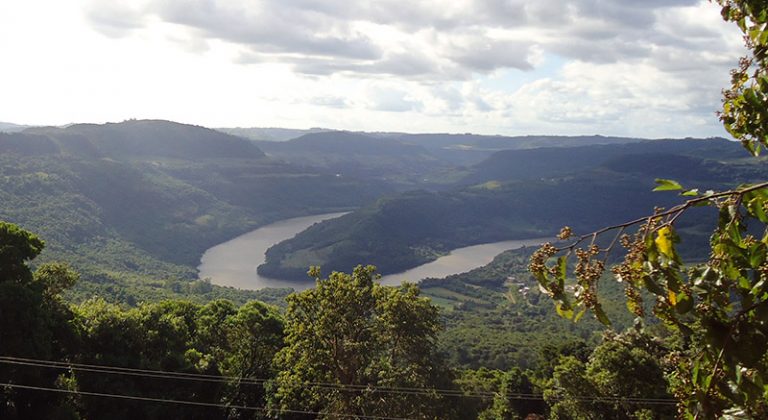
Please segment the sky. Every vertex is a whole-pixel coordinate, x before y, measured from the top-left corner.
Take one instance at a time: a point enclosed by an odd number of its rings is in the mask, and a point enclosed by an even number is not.
[[[718,6],[705,0],[133,0],[0,0],[0,121],[34,125],[117,122],[132,118],[164,119],[210,127],[248,127],[327,128],[370,131],[437,132],[518,135],[537,134],[570,135],[598,134],[655,138],[725,136],[715,114],[720,105],[720,93],[744,48],[737,27],[721,20]]]

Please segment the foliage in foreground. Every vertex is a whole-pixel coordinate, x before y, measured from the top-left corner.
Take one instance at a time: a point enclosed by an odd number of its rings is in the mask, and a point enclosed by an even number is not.
[[[606,324],[611,323],[603,310],[597,292],[608,254],[617,241],[627,250],[625,260],[613,269],[616,279],[625,285],[628,310],[639,316],[645,315],[644,293],[652,297],[654,315],[679,333],[684,338],[676,354],[670,355],[673,369],[669,377],[681,414],[691,418],[714,418],[726,413],[745,415],[751,418],[768,418],[768,266],[768,183],[740,186],[731,190],[720,192],[685,189],[675,181],[659,179],[658,191],[681,190],[681,195],[692,198],[667,210],[657,209],[652,215],[597,231],[559,248],[547,243],[531,259],[530,270],[554,300],[559,314],[577,320],[588,310]],[[743,33],[749,53],[732,73],[732,86],[724,92],[723,112],[719,115],[727,130],[755,156],[768,144],[768,8],[765,3],[745,0],[719,0],[724,20],[736,23]],[[711,235],[709,259],[703,264],[685,264],[677,251],[678,236],[676,230],[679,218],[690,209],[699,206],[714,207],[718,211],[717,224]],[[575,256],[575,265],[571,268],[576,280],[574,285],[568,282],[570,256]],[[609,234],[614,234],[609,246],[601,247],[596,239]],[[571,236],[570,229],[564,228],[560,237],[565,240]],[[636,228],[631,235],[624,232]],[[589,238],[589,245],[580,247]]]
[[[0,222],[0,384],[0,419],[49,418],[196,418],[227,417],[228,409],[223,405],[217,408],[106,398],[89,394],[95,393],[198,402],[263,407],[266,401],[263,386],[249,379],[274,376],[272,357],[283,344],[283,321],[275,309],[256,300],[237,308],[229,301],[219,300],[202,305],[184,301],[165,301],[126,310],[96,298],[74,307],[64,303],[60,294],[75,283],[78,276],[65,265],[57,263],[43,264],[33,272],[27,264],[43,250],[43,240],[13,225]],[[204,374],[224,378],[217,381],[186,380],[163,375],[163,371],[194,375]],[[122,371],[98,366],[129,368]]]
[[[9,419],[148,418],[336,418],[338,414],[445,419],[515,419],[549,413],[541,390],[545,389],[554,414],[574,396],[583,403],[582,391],[556,375],[568,370],[573,358],[591,367],[577,376],[594,384],[617,383],[603,377],[610,372],[616,378],[628,378],[642,373],[642,380],[615,391],[609,385],[586,397],[598,414],[620,412],[622,407],[605,408],[600,401],[622,394],[632,407],[654,411],[657,407],[642,398],[648,388],[660,397],[667,386],[657,373],[661,368],[654,359],[625,345],[613,346],[609,340],[592,353],[585,347],[556,342],[542,350],[542,361],[536,371],[513,367],[505,371],[484,368],[456,370],[443,361],[436,343],[443,326],[437,309],[412,285],[385,287],[374,283],[374,267],[357,267],[352,274],[333,273],[326,279],[317,278],[317,288],[290,296],[285,315],[255,300],[238,307],[223,299],[203,304],[174,299],[127,309],[94,298],[74,307],[63,302],[61,294],[78,276],[63,264],[45,264],[33,272],[28,263],[44,248],[41,239],[10,224],[0,222],[0,384],[0,417]],[[117,399],[108,395],[155,400]],[[570,418],[589,418],[584,412]]]
[[[318,269],[313,269],[310,274],[317,279],[315,288],[289,296],[286,317],[286,345],[275,359],[281,370],[276,381],[275,401],[280,408],[335,413],[362,413],[375,416],[429,418],[449,417],[443,398],[436,390],[452,387],[449,371],[437,353],[436,337],[441,328],[437,309],[428,299],[419,296],[419,289],[414,285],[405,285],[399,288],[382,286],[374,283],[376,268],[357,266],[351,275],[334,271],[326,280],[320,278]],[[406,393],[381,393],[379,388],[416,389],[420,392]]]

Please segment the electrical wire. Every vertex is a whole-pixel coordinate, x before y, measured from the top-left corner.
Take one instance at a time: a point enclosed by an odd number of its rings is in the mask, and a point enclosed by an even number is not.
[[[64,369],[97,373],[125,375],[144,377],[226,383],[233,382],[263,386],[269,379],[188,373],[120,367],[116,366],[84,364],[5,356],[0,356],[0,363],[20,365],[35,367]],[[409,395],[438,395],[448,397],[491,398],[501,395],[497,392],[490,392],[482,391],[468,392],[456,390],[410,387],[374,387],[367,385],[345,384],[339,384],[324,382],[303,382],[304,387],[313,387],[353,392],[387,393]],[[569,398],[581,401],[614,402],[620,402],[636,404],[646,404],[675,405],[677,400],[665,398],[652,398],[609,396],[594,397],[590,396],[569,396]],[[544,401],[543,394],[525,393],[509,393],[505,396],[511,399]]]
[[[26,385],[11,383],[0,383],[0,387],[42,391],[60,393],[74,394],[87,396],[115,398],[120,399],[162,403],[188,405],[201,407],[222,408],[246,410],[266,412],[274,412],[294,414],[326,415],[331,416],[377,420],[409,420],[408,418],[398,417],[378,416],[338,413],[319,412],[287,409],[269,409],[265,407],[253,407],[249,406],[211,403],[183,400],[177,400],[157,398],[104,393],[91,392]]]

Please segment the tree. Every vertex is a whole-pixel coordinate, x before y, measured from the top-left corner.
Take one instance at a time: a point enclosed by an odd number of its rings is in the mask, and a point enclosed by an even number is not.
[[[551,405],[551,417],[561,419],[587,419],[610,418],[615,419],[664,418],[671,419],[675,417],[674,405],[670,406],[671,399],[668,393],[661,360],[666,351],[657,341],[640,331],[630,330],[623,334],[608,333],[604,338],[602,344],[596,347],[586,363],[572,356],[565,356],[560,359],[544,396]]]
[[[190,419],[263,417],[264,411],[247,411],[225,406],[263,407],[267,402],[263,381],[274,377],[273,357],[283,345],[283,322],[277,310],[260,302],[249,302],[238,309],[227,300],[215,300],[203,306],[183,300],[170,300],[146,304],[126,310],[96,297],[70,308],[60,294],[76,283],[77,275],[67,265],[58,263],[43,264],[33,272],[28,265],[43,249],[44,243],[34,235],[13,225],[0,222],[0,383],[10,385],[0,388],[0,419],[44,418],[57,419],[110,417],[116,419],[181,417]],[[86,395],[81,392],[201,402],[225,407],[182,406]],[[231,380],[202,380],[193,375],[185,377],[166,375],[161,372],[204,374],[236,378]],[[28,386],[73,391],[73,395],[17,387]],[[119,372],[97,366],[148,370],[157,372]],[[52,366],[70,361],[71,366]],[[97,365],[85,368],[78,364]]]
[[[527,374],[523,372],[518,368],[514,368],[502,375],[499,387],[490,407],[479,414],[478,420],[511,420],[522,419],[532,413],[542,413],[544,408],[538,400],[529,398],[534,394],[534,387]]]
[[[284,327],[282,318],[276,309],[258,301],[251,301],[242,306],[226,320],[223,326],[227,337],[227,349],[222,360],[218,363],[223,374],[232,377],[256,380],[276,377],[276,372],[273,360],[278,351],[284,346]],[[266,405],[266,392],[262,384],[237,381],[228,384],[224,399],[227,403],[241,406],[262,407]],[[229,414],[230,419],[248,418],[246,416],[261,417],[262,413],[258,411],[248,412],[240,410],[233,410]]]
[[[221,381],[195,380],[139,375],[112,375],[75,369],[76,390],[107,393],[240,406],[263,407],[266,402],[265,391],[261,381],[275,377],[272,360],[283,344],[282,320],[276,309],[259,302],[249,302],[238,309],[227,300],[216,300],[202,306],[187,301],[173,300],[145,304],[127,311],[98,299],[92,299],[77,307],[77,324],[83,341],[75,358],[82,363],[180,373],[226,376],[234,379]],[[81,395],[78,406],[84,417],[145,418],[181,417],[192,419],[262,417],[263,411],[209,407],[185,406],[105,399]]]
[[[286,330],[286,347],[279,352],[276,359],[280,371],[276,380],[272,406],[278,410],[299,410],[323,413],[333,419],[335,414],[430,418],[443,416],[446,407],[439,406],[442,398],[433,390],[450,381],[436,351],[436,335],[441,329],[436,308],[425,298],[420,297],[417,286],[407,285],[397,288],[374,284],[375,268],[358,266],[351,275],[335,271],[326,279],[321,279],[316,268],[309,272],[316,278],[316,288],[288,296],[288,308],[285,316]],[[392,388],[416,388],[418,392],[402,393]]]
[[[574,238],[569,228],[563,228],[560,238],[572,242],[557,246],[546,244],[532,256],[529,268],[543,289],[554,299],[557,311],[565,317],[577,320],[589,310],[603,323],[610,323],[602,308],[597,293],[609,252],[619,242],[626,251],[623,262],[613,269],[614,277],[625,285],[628,309],[639,316],[645,316],[648,305],[653,307],[653,315],[681,334],[685,339],[673,358],[674,370],[669,377],[682,414],[690,418],[715,418],[726,412],[760,418],[768,417],[768,236],[768,183],[739,186],[731,190],[719,192],[686,189],[673,180],[658,180],[657,191],[680,191],[688,200],[669,209],[658,209],[651,215]],[[732,85],[724,92],[723,109],[719,117],[727,130],[755,156],[768,144],[768,5],[763,1],[741,0],[718,0],[724,20],[736,23],[744,34],[748,53],[732,73]],[[710,240],[710,255],[705,263],[685,264],[677,251],[679,240],[675,224],[685,212],[698,205],[717,209],[717,221]],[[568,277],[573,256],[576,261],[572,266],[575,282]],[[601,238],[609,235],[613,238],[601,242]]]
[[[44,242],[35,235],[9,223],[0,222],[0,356],[48,359],[62,356],[77,345],[77,338],[69,324],[72,314],[60,298],[60,293],[77,281],[77,275],[67,265],[55,263],[42,265],[33,273],[28,264],[44,249]],[[75,413],[65,407],[66,399],[62,395],[9,387],[0,389],[0,418],[73,418]],[[0,382],[32,386],[55,388],[60,378],[59,371],[45,368],[35,368],[1,361],[0,366]]]
[[[732,71],[731,87],[723,91],[723,107],[720,117],[729,133],[743,144],[756,157],[763,148],[768,146],[768,79],[768,31],[766,27],[768,20],[768,7],[763,0],[717,0],[722,7],[721,14],[724,20],[736,23],[743,34],[748,53],[740,59],[738,67]]]

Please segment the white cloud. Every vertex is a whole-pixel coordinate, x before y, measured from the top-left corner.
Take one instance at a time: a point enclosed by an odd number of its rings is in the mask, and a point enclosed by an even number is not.
[[[5,53],[0,78],[4,83],[4,100],[0,105],[0,120],[46,123],[119,120],[132,117],[164,118],[207,125],[323,126],[350,129],[433,131],[471,131],[489,133],[593,133],[654,136],[723,134],[713,114],[730,69],[740,53],[739,31],[721,21],[716,5],[700,0],[390,0],[364,1],[317,0],[163,0],[81,1],[29,0],[0,3],[0,13],[6,20],[0,28],[0,49]]]
[[[483,74],[502,68],[531,69],[530,50],[537,48],[572,58],[595,62],[612,62],[648,56],[655,46],[667,43],[686,42],[683,36],[659,30],[659,24],[668,22],[667,15],[679,9],[701,9],[696,0],[657,1],[537,0],[463,0],[417,1],[387,0],[350,2],[338,0],[263,0],[259,1],[233,0],[145,0],[139,5],[135,2],[91,2],[84,12],[95,28],[111,35],[122,34],[129,35],[138,28],[152,30],[159,21],[176,24],[209,38],[230,42],[243,48],[243,57],[258,57],[259,62],[289,62],[298,73],[325,74],[339,72],[420,77],[424,75],[439,79],[468,79],[474,74]],[[683,22],[687,34],[712,32],[706,27],[690,20]],[[413,66],[416,57],[421,59],[418,66]],[[514,34],[512,39],[502,34]]]

